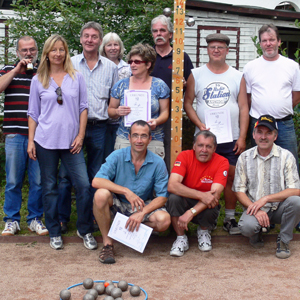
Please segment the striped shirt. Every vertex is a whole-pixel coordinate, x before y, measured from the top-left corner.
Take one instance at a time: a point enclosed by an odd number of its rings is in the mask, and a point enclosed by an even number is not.
[[[4,108],[3,133],[6,134],[15,134],[28,135],[28,120],[27,115],[29,95],[30,91],[30,87],[31,81],[37,70],[37,65],[34,69],[34,74],[28,75],[24,72],[16,75],[11,82],[4,92],[5,93]],[[0,77],[8,73],[15,68],[18,62],[14,65],[8,65],[3,67],[0,71]]]
[[[86,84],[87,88],[88,100],[88,119],[104,120],[108,120],[108,101],[110,98],[110,94],[111,90],[114,85],[118,80],[118,69],[117,65],[108,59],[104,57],[99,55],[98,61],[92,70],[88,67],[86,59],[82,53],[71,58],[74,68],[83,74]]]
[[[235,176],[232,190],[235,192],[242,192],[246,194],[249,199],[253,202],[257,201],[261,198],[268,195],[278,193],[286,189],[291,188],[299,189],[300,185],[296,162],[294,157],[291,152],[274,144],[270,154],[266,157],[261,157],[257,150],[257,146],[246,151],[241,154],[236,165]],[[279,202],[272,203],[268,203],[261,209],[268,213],[270,208],[277,209]]]

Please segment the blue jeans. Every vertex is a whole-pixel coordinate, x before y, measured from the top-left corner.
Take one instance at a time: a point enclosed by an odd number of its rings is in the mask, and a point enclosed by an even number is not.
[[[103,164],[105,161],[106,157],[107,157],[114,151],[114,147],[116,138],[116,133],[118,129],[119,125],[120,124],[112,124],[108,123],[107,126],[105,138],[105,147],[104,151]]]
[[[58,203],[59,221],[62,222],[67,223],[70,221],[71,209],[71,192],[72,188],[71,181],[70,177],[69,177],[66,169],[62,163],[59,170],[58,178],[58,182],[59,198]]]
[[[41,176],[45,217],[46,226],[49,231],[50,237],[61,236],[61,229],[58,216],[58,191],[57,178],[59,159],[60,159],[71,179],[72,183],[76,191],[77,221],[77,228],[80,234],[83,235],[93,232],[92,207],[92,203],[89,190],[90,186],[87,174],[83,151],[78,154],[73,154],[68,150],[49,150],[42,147],[36,142],[36,149],[41,171]]]
[[[20,211],[22,200],[22,187],[26,169],[28,173],[29,187],[29,192],[27,206],[28,210],[27,223],[30,224],[31,220],[38,218],[38,219],[42,218],[43,214],[42,192],[40,170],[38,162],[29,159],[27,152],[28,138],[29,137],[18,134],[10,134],[6,136],[5,144],[6,162],[6,173],[5,202],[3,208],[5,214],[4,221],[11,220],[20,222],[21,217],[20,215]]]
[[[293,119],[285,121],[279,121],[277,122],[278,130],[278,136],[275,142],[275,144],[283,148],[288,150],[292,153],[296,160],[297,167],[299,173],[299,164],[298,153],[297,140],[295,132]],[[251,131],[251,144],[252,146],[256,146],[256,144],[253,138],[252,133],[257,119],[251,117],[250,127]]]
[[[102,124],[92,125],[87,125],[85,137],[84,142],[86,148],[87,156],[87,167],[89,179],[90,183],[91,183],[102,164],[104,159],[104,155],[105,139],[107,124],[103,122]],[[94,190],[95,193],[95,189]]]

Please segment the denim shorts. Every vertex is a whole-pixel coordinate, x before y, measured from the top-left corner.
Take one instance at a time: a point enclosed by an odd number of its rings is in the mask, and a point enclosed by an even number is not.
[[[112,219],[116,214],[117,212],[121,213],[129,217],[130,216],[137,211],[136,208],[132,212],[131,204],[129,203],[124,202],[120,201],[114,193],[112,193],[113,199],[113,204],[110,208],[111,213],[112,215]],[[148,222],[151,215],[158,211],[167,211],[165,207],[164,206],[162,207],[157,209],[148,214],[145,215],[142,222]],[[152,200],[147,200],[143,202],[146,204],[144,205],[148,205]]]

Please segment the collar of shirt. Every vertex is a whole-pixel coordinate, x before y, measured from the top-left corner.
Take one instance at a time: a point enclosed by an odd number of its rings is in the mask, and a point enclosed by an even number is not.
[[[279,157],[279,155],[277,147],[275,143],[274,143],[271,151],[267,157],[264,159],[266,160],[272,157],[272,156],[276,156]],[[253,153],[253,159],[256,159],[254,158],[259,157],[258,148],[257,146],[256,146]]]
[[[143,164],[144,165],[149,164],[147,163],[151,163],[155,162],[153,160],[152,154],[148,149],[147,152],[145,160]],[[126,150],[125,161],[132,162],[131,153],[131,146],[127,147]]]

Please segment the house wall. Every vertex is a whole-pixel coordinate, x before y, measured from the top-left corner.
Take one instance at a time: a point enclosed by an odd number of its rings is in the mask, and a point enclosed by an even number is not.
[[[259,0],[210,0],[209,2],[215,3],[219,3],[240,6],[244,6],[261,8],[268,9],[273,9],[281,3],[284,1],[280,0],[263,0],[265,1]],[[296,10],[296,11],[300,11],[300,0],[298,0],[288,1],[288,0],[284,2],[288,2],[291,3]]]
[[[264,24],[268,23],[272,23],[277,26],[288,28],[297,28],[293,25],[293,21],[287,21],[275,20],[252,17],[248,17],[230,14],[211,12],[196,10],[187,10],[186,15],[191,16],[196,20],[195,25],[191,27],[186,26],[185,31],[185,50],[189,55],[195,67],[196,67],[197,57],[197,30],[198,26],[211,26],[236,27],[240,28],[239,62],[239,70],[242,70],[246,63],[256,58],[257,56],[256,49],[251,39],[251,37],[257,36],[259,28]],[[227,59],[228,64],[234,67],[236,66],[236,51],[230,50]],[[206,46],[205,36],[216,31],[214,30],[202,30],[201,32],[200,46]],[[231,45],[234,46],[237,40],[236,32],[232,31],[221,31],[221,33],[227,34],[231,40]],[[208,59],[205,48],[200,50],[200,66],[206,63]]]

